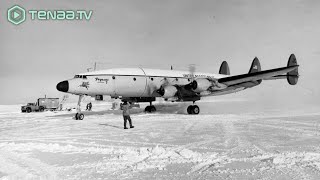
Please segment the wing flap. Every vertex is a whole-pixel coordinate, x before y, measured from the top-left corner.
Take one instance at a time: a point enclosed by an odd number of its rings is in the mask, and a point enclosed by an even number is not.
[[[222,78],[217,81],[220,83],[222,83],[228,86],[229,86],[245,82],[254,81],[265,79],[266,79],[277,76],[282,75],[289,72],[294,70],[300,66],[298,65],[293,65],[295,66],[285,67],[279,68],[262,71],[239,75]]]
[[[287,75],[279,75],[275,76],[266,78],[263,78],[263,80],[273,80],[282,79],[286,79],[287,77]]]

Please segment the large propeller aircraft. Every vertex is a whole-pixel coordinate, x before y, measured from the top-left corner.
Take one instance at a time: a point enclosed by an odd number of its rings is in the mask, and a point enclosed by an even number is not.
[[[194,66],[190,67],[189,71],[164,70],[156,69],[134,68],[120,68],[88,72],[75,75],[74,78],[60,82],[56,85],[57,90],[75,95],[79,95],[77,110],[75,117],[78,120],[82,120],[85,114],[81,113],[80,105],[83,95],[94,96],[109,95],[113,98],[119,98],[123,101],[134,102],[148,102],[151,104],[144,109],[147,112],[153,112],[157,110],[152,104],[156,97],[161,97],[166,100],[178,102],[188,101],[193,102],[193,105],[188,106],[187,110],[188,114],[199,114],[200,110],[195,102],[206,96],[215,96],[233,93],[259,85],[263,80],[286,79],[290,85],[296,85],[299,77],[297,60],[294,54],[291,54],[286,67],[266,70],[261,70],[260,62],[256,56],[253,60],[249,71],[249,73],[231,76],[227,61],[222,62],[218,74],[195,72]]]

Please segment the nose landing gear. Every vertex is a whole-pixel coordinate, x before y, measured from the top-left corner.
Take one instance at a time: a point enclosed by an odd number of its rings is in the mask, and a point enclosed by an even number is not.
[[[77,120],[83,120],[84,118],[84,114],[82,113],[76,113],[75,118]]]
[[[81,101],[83,97],[83,95],[79,95],[79,97],[77,105],[77,113],[75,115],[75,119],[78,120],[83,120],[84,119],[84,115],[85,114],[81,113],[81,106],[80,108],[81,104]]]
[[[196,105],[192,105],[188,106],[187,110],[188,114],[199,114],[200,112],[200,108]]]

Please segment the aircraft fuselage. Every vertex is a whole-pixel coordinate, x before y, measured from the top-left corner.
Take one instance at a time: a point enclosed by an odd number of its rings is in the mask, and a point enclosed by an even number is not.
[[[62,82],[58,84],[57,88],[61,91],[73,94],[80,95],[88,95],[92,96],[97,95],[109,95],[112,97],[155,97],[160,96],[155,93],[163,84],[172,85],[185,85],[191,82],[192,78],[190,72],[186,71],[164,70],[155,69],[133,68],[119,68],[117,69],[111,69],[91,72],[83,73],[77,75],[73,78]],[[194,72],[194,79],[201,78],[214,78],[218,79],[223,77],[227,77],[227,75],[216,74],[208,73],[204,73]],[[201,92],[202,96],[215,95],[211,92]]]

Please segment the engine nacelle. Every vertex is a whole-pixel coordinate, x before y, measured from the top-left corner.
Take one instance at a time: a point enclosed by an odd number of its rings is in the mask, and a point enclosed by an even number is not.
[[[207,79],[203,78],[199,79],[196,79],[194,82],[193,87],[194,85],[193,90],[196,92],[200,92],[208,90],[208,88],[212,86],[213,85],[211,81]]]
[[[192,89],[196,92],[201,92],[209,90],[210,91],[217,90],[221,90],[226,88],[228,87],[224,84],[218,82],[218,80],[214,79],[209,79],[201,78],[196,80],[191,83]]]
[[[159,92],[162,97],[165,98],[171,98],[175,96],[176,96],[176,94],[178,91],[176,87],[171,85],[167,85],[169,86],[162,87]]]

